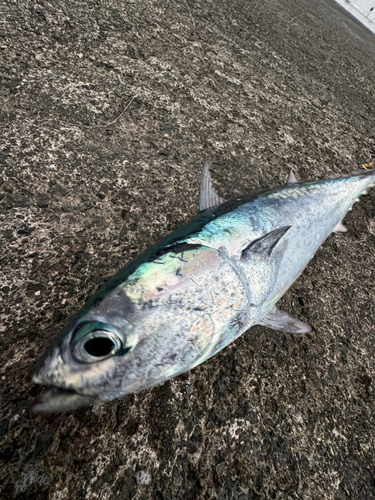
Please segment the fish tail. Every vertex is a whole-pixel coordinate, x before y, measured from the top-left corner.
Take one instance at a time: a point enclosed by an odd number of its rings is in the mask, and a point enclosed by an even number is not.
[[[356,178],[356,179],[360,180],[362,186],[362,193],[360,194],[365,194],[367,193],[367,189],[370,188],[375,185],[375,170],[373,169],[368,169],[359,171],[353,173],[352,178]]]

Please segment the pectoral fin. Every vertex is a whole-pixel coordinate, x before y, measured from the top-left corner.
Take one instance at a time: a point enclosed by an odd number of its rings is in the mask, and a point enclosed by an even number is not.
[[[262,318],[259,324],[266,326],[272,329],[289,333],[299,333],[297,334],[307,333],[311,331],[311,327],[308,325],[294,318],[287,313],[278,309],[275,305],[273,308],[268,311],[266,315]]]
[[[270,256],[274,248],[280,240],[286,233],[290,228],[292,226],[284,226],[284,227],[276,229],[256,240],[251,242],[242,252],[241,256],[241,260],[245,261],[249,258],[251,253],[260,254],[266,256]]]
[[[203,167],[201,176],[200,195],[199,209],[202,211],[212,207],[220,205],[226,201],[218,195],[213,185],[211,175],[209,169],[207,161]]]

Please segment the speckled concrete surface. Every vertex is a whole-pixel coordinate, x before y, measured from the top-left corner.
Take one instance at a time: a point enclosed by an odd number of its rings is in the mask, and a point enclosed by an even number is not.
[[[330,0],[207,1],[108,0],[87,2],[18,0],[0,5],[1,128],[0,177],[0,284],[1,344],[0,495],[2,499],[246,499],[375,499],[374,447],[375,291],[375,189],[362,198],[345,220],[349,233],[332,235],[282,301],[282,307],[313,326],[313,333],[298,337],[256,327],[209,361],[189,373],[153,389],[100,406],[55,415],[35,416],[31,409],[42,390],[30,381],[37,361],[68,320],[105,279],[162,236],[197,213],[199,176],[203,160],[210,160],[218,192],[225,198],[261,186],[283,184],[290,168],[303,180],[347,174],[375,156],[375,37]]]

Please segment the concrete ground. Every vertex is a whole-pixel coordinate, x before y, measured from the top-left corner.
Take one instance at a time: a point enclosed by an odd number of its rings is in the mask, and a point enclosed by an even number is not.
[[[225,198],[258,188],[284,183],[291,167],[301,180],[347,175],[375,156],[375,37],[331,0],[272,0],[160,1],[148,0],[39,1],[17,0],[0,6],[1,137],[0,142],[0,358],[1,394],[0,495],[1,499],[187,499],[375,499],[374,341],[375,189],[360,200],[346,218],[348,233],[331,235],[282,301],[281,307],[313,326],[313,333],[296,337],[257,326],[209,361],[171,382],[111,403],[53,415],[33,415],[32,408],[43,390],[30,381],[37,362],[69,319],[108,277],[146,248],[197,213],[200,170],[204,160],[210,161],[218,193]]]

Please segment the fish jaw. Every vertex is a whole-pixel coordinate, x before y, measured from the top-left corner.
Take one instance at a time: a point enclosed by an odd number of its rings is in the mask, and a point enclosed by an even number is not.
[[[99,393],[106,390],[103,387],[110,385],[111,377],[115,370],[113,357],[103,361],[100,367],[96,364],[85,364],[81,363],[75,358],[71,348],[72,333],[62,340],[61,346],[53,348],[45,358],[42,365],[32,378],[33,382],[45,386],[52,387],[52,389],[43,395],[39,403],[33,408],[38,412],[52,412],[78,408],[84,406],[90,405],[101,400]]]
[[[35,412],[53,412],[71,410],[116,398],[139,389],[137,381],[129,381],[126,389],[119,392],[116,388],[117,384],[112,384],[117,368],[118,359],[111,358],[103,361],[99,364],[95,363],[87,365],[77,362],[71,355],[68,349],[65,353],[61,347],[54,349],[45,359],[41,368],[32,377],[33,382],[45,386],[52,387],[42,397],[34,408]]]
[[[33,382],[45,386],[51,386],[54,388],[45,393],[34,407],[33,411],[37,413],[42,412],[56,412],[74,409],[93,404],[97,401],[97,397],[79,394],[80,386],[79,381],[80,377],[78,372],[72,373],[71,367],[65,363],[62,357],[60,347],[55,347],[45,359],[41,368],[32,377]]]
[[[98,402],[98,399],[93,397],[84,396],[77,393],[55,388],[55,389],[48,391],[42,396],[37,404],[33,408],[34,413],[54,413],[63,411],[74,410],[87,406],[93,405]]]
[[[60,348],[55,347],[49,355],[45,359],[43,365],[32,377],[33,382],[45,386],[52,386],[53,389],[46,392],[40,399],[38,403],[34,406],[33,411],[37,413],[42,412],[47,412],[51,413],[68,410],[77,409],[83,406],[94,404],[97,400],[97,396],[90,396],[79,394],[80,385],[79,382],[79,374],[75,373],[73,377],[69,365],[65,364],[62,358]]]

